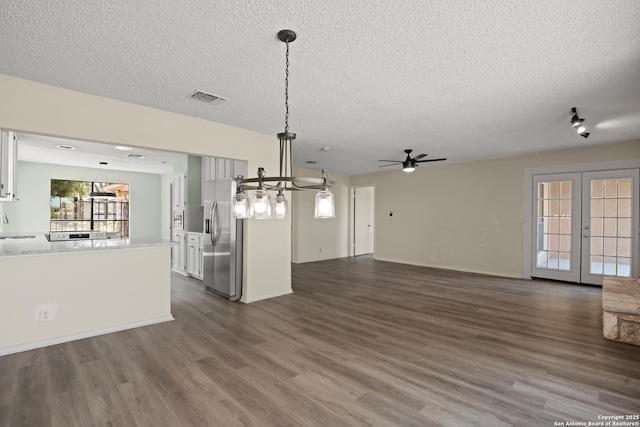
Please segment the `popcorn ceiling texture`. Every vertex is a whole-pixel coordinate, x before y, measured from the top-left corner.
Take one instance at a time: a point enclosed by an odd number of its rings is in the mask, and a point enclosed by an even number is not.
[[[291,46],[290,127],[299,136],[294,149],[297,166],[314,159],[315,167],[351,174],[377,171],[377,159],[402,158],[405,147],[454,161],[640,139],[640,3],[636,0],[529,1],[493,0],[384,1],[204,1],[140,0],[134,1],[36,0],[3,0],[0,10],[0,73],[272,134],[284,130],[284,45],[275,38],[279,29],[290,28],[299,34]],[[587,141],[569,127],[569,109],[575,106],[592,134]],[[227,102],[214,106],[187,98],[195,88],[229,98]]]

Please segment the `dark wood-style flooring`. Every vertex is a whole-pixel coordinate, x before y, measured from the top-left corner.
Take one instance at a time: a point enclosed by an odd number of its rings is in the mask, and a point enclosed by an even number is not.
[[[469,426],[553,426],[555,421],[598,421],[598,415],[640,414],[640,347],[608,341],[601,336],[601,288],[544,282],[506,279],[381,262],[367,258],[348,258],[293,266],[294,294],[248,305],[232,303],[203,291],[196,281],[174,276],[172,290],[175,321],[0,357],[0,426],[331,426],[354,425],[389,426]]]

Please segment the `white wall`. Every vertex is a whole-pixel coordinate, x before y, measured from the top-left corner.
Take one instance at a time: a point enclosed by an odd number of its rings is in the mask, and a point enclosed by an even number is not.
[[[249,172],[253,175],[260,166],[268,171],[278,171],[279,163],[277,138],[273,136],[186,116],[33,82],[0,74],[0,128],[21,132],[138,147],[177,151],[199,155],[247,160]],[[280,221],[259,221],[245,220],[245,257],[243,301],[250,302],[291,292],[291,220],[287,219]]]
[[[351,176],[351,186],[375,185],[375,257],[382,260],[513,277],[522,277],[524,174],[526,168],[566,164],[635,159],[640,159],[640,141],[603,145],[530,154],[518,156],[453,164],[446,163],[422,165],[412,173],[404,173],[399,169],[386,172]]]
[[[41,163],[25,162],[19,161],[17,167],[17,194],[20,201],[2,204],[2,208],[9,218],[10,223],[3,226],[3,232],[47,232],[50,228],[50,185],[51,179],[94,181],[97,169],[65,166]],[[130,184],[130,237],[136,238],[143,237],[161,238],[161,220],[158,212],[161,206],[161,196],[160,175],[109,170],[107,175],[110,182]],[[106,176],[103,168],[100,175]]]
[[[315,197],[316,191],[292,191],[292,223],[293,227],[292,250],[292,262],[300,263],[330,259],[348,256],[349,176],[336,173],[329,173],[329,179],[335,181],[335,185],[331,190],[334,195],[336,219],[314,219]],[[321,171],[299,168],[295,168],[293,176],[321,177]]]
[[[30,256],[0,257],[0,270],[2,274],[0,286],[0,355],[139,326],[172,320],[170,309],[170,246]],[[40,323],[38,313],[42,305],[51,307],[52,321]],[[162,264],[167,268],[157,268]]]

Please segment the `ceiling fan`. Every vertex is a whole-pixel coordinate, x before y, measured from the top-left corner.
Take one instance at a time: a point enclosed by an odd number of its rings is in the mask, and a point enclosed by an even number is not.
[[[420,154],[412,158],[409,154],[414,150],[410,149],[404,149],[405,153],[407,153],[407,157],[404,161],[392,160],[378,160],[384,162],[394,162],[389,164],[380,166],[378,167],[384,167],[397,165],[401,163],[403,167],[403,171],[407,172],[411,172],[415,170],[419,163],[430,162],[443,161],[448,159],[444,158],[432,159],[420,160],[428,155],[426,154]]]

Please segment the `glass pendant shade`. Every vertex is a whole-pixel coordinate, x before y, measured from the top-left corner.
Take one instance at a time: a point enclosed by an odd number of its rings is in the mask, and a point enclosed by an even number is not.
[[[267,190],[262,189],[258,189],[253,192],[252,196],[251,205],[251,217],[255,219],[267,219],[271,217],[271,198]]]
[[[274,212],[273,217],[277,219],[285,219],[288,215],[288,203],[283,193],[278,193],[275,199],[274,203],[273,212]]]
[[[238,193],[234,196],[233,203],[233,217],[240,219],[248,218],[250,213],[249,206],[249,201],[245,193]]]
[[[315,218],[335,218],[335,213],[334,198],[332,193],[328,190],[325,189],[320,191],[316,194],[315,201]]]

